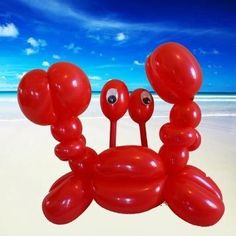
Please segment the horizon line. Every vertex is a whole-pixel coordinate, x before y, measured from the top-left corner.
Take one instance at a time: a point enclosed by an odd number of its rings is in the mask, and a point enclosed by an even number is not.
[[[210,94],[214,95],[215,93],[215,95],[220,94],[225,95],[223,94],[228,95],[236,95],[236,91],[234,92],[229,92],[225,91],[221,92],[217,91],[202,91],[200,92],[199,92],[195,95],[201,95]],[[0,90],[0,93],[17,93],[17,90]],[[95,90],[90,92],[93,92],[91,93],[100,94],[101,92],[101,90]],[[148,90],[151,94],[155,94],[157,93],[153,90]],[[129,90],[129,92],[133,92],[135,90]]]

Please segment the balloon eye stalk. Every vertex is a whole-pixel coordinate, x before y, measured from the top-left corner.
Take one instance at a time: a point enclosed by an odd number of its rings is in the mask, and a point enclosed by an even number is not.
[[[107,103],[114,104],[117,100],[117,99],[115,95],[110,95],[107,100],[109,102]]]
[[[130,96],[129,105],[129,109],[128,109],[131,119],[138,123],[140,132],[141,144],[141,145],[146,147],[148,146],[146,130],[146,123],[151,117],[153,113],[154,107],[154,103],[152,95],[146,90],[141,88],[133,91]]]
[[[129,96],[129,94],[127,86],[122,81],[113,79],[107,82],[102,89],[100,99],[100,103],[103,114],[110,120],[110,136],[109,147],[115,147],[116,145],[116,134],[117,122],[126,112],[128,108]]]

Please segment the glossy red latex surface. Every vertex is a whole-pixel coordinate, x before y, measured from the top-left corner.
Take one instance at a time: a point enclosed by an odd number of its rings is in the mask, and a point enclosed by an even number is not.
[[[88,79],[86,75],[80,68],[73,64],[66,62],[58,62],[49,67],[48,72],[48,79],[50,87],[51,95],[52,96],[54,109],[58,117],[62,118],[76,116],[80,114],[88,107],[91,97],[91,87]]]
[[[163,143],[169,146],[178,146],[187,147],[191,146],[194,142],[196,137],[194,129],[189,127],[187,128],[179,128],[170,123],[165,123],[161,128],[159,132],[160,138]]]
[[[165,179],[153,180],[147,182],[143,181],[136,181],[126,180],[126,182],[112,181],[108,179],[104,180],[94,181],[95,196],[95,200],[98,204],[104,208],[114,212],[129,214],[138,213],[144,212],[155,207],[159,205],[164,202],[163,194]]]
[[[45,215],[48,220],[55,224],[65,224],[70,222],[77,218],[81,214],[85,211],[90,204],[92,200],[91,186],[89,181],[84,178],[79,178],[73,175],[70,175],[62,181],[53,188],[44,199],[42,204],[42,208]]]
[[[217,223],[222,216],[224,212],[224,205],[222,199],[222,195],[218,187],[213,180],[206,176],[206,174],[200,170],[192,166],[188,166],[178,174],[174,176],[168,178],[165,188],[165,199],[167,203],[173,212],[181,218],[186,221],[192,224],[202,226],[209,226]]]
[[[65,174],[55,181],[51,187],[50,186],[49,192],[56,188],[58,186],[62,183],[67,179],[74,175],[73,172],[69,172]]]
[[[133,213],[142,212],[158,205],[163,201],[163,188],[166,176],[165,174],[163,165],[157,153],[148,148],[137,146],[123,146],[109,149],[101,153],[98,157],[98,162],[96,166],[93,184],[94,186],[94,197],[97,203],[103,207],[112,211],[124,213]]]
[[[118,146],[120,147],[111,148],[104,151],[100,154],[99,153],[98,162],[96,166],[96,177],[98,178],[102,177],[109,178],[113,178],[122,180],[133,179],[143,180],[156,179],[163,177],[164,173],[164,168],[160,158],[157,153],[150,149],[145,147],[139,146]]]
[[[24,114],[28,119],[37,124],[42,125],[49,125],[53,123],[55,119],[51,97],[50,90],[48,82],[47,74],[45,71],[37,69],[38,70],[33,70],[24,75],[19,85],[18,90],[18,102],[21,109]]]
[[[104,86],[101,92],[100,101],[101,108],[103,113],[108,119],[112,121],[116,121],[122,117],[126,112],[128,108],[128,104],[129,98],[128,88],[126,86],[122,81],[118,80],[109,80]]]
[[[196,137],[194,143],[190,146],[188,148],[189,151],[193,151],[197,149],[201,144],[201,137],[200,133],[196,130],[195,131],[195,135]]]
[[[56,119],[60,120],[79,115],[86,109],[89,104],[91,97],[91,89],[89,81],[86,75],[80,68],[73,64],[66,62],[60,62],[52,65],[47,72],[40,70],[33,70],[27,73],[22,79],[18,88],[18,102],[22,111],[28,119],[37,124],[44,125],[50,125],[54,123]]]
[[[71,117],[71,118],[64,120],[59,120],[52,125],[51,128],[51,132],[54,138],[60,142],[64,141],[68,141],[77,139],[81,135],[82,131],[82,125],[80,121],[77,117]]]
[[[197,61],[190,51],[180,44],[171,42],[163,44],[157,48],[155,50],[150,56],[147,63],[146,68],[147,75],[150,82],[153,88],[158,94],[161,97],[168,102],[174,103],[191,99],[197,93],[201,86],[202,82],[202,75],[200,67]]]
[[[168,173],[169,174],[174,174],[178,172],[183,169],[186,165],[188,161],[189,157],[189,153],[187,148],[183,147],[176,147],[163,145],[160,149],[159,151],[159,155],[161,158]]]
[[[151,65],[151,57],[149,56],[146,61],[145,68],[147,76],[152,87],[160,97],[164,100],[169,103],[175,103],[175,101],[178,101],[178,97],[174,92],[170,91],[166,92],[166,88],[165,83],[157,79],[158,77],[153,69]]]
[[[56,145],[54,151],[56,156],[61,160],[65,161],[80,157],[80,156],[84,155],[85,149],[85,145],[83,140],[81,139],[77,139],[79,140],[69,141],[63,142]]]
[[[135,90],[131,93],[129,101],[129,109],[128,109],[130,117],[136,122],[139,123],[146,123],[151,117],[153,113],[154,109],[154,101],[152,96],[147,90],[143,89],[138,89],[136,90]]]
[[[93,177],[94,173],[95,164],[97,161],[97,153],[92,149],[88,147],[85,148],[85,153],[77,158],[75,158],[69,161],[69,164],[71,169],[74,173],[78,175],[83,175],[87,177],[88,179]]]
[[[86,139],[84,135],[82,135],[81,134],[80,139],[84,144],[85,146],[86,144]]]
[[[199,107],[195,102],[191,101],[187,101],[187,102],[175,104],[172,108],[170,112],[170,122],[174,124],[175,126],[180,127],[193,127],[193,128],[197,127],[201,120],[201,111]]]

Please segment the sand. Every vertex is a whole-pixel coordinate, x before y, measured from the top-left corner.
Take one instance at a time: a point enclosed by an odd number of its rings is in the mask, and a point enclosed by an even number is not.
[[[203,142],[200,148],[191,154],[190,163],[200,168],[218,184],[223,193],[226,210],[222,219],[215,226],[204,228],[191,225],[178,218],[166,205],[160,206],[145,213],[133,215],[126,215],[109,212],[93,202],[85,212],[75,221],[67,225],[61,226],[53,225],[45,219],[41,209],[41,202],[53,182],[60,176],[69,171],[67,163],[61,161],[54,156],[53,149],[57,142],[50,135],[49,127],[38,126],[31,123],[22,116],[16,104],[15,100],[0,102],[1,107],[0,118],[0,128],[1,132],[0,139],[1,147],[0,170],[0,236],[22,235],[27,236],[50,236],[99,235],[103,236],[130,235],[182,235],[199,235],[219,235],[232,236],[236,235],[236,205],[235,201],[236,191],[235,183],[236,179],[236,101],[218,101],[216,97],[213,103],[205,98],[199,100],[203,113],[202,121],[198,129],[202,135]],[[102,115],[98,105],[98,98],[94,97],[88,110],[82,116],[83,132],[87,139],[87,145],[100,152],[108,147],[109,123]],[[156,107],[154,117],[147,123],[149,146],[157,152],[161,144],[158,134],[161,125],[168,121],[168,111],[170,106],[156,99]],[[118,124],[117,145],[140,144],[138,126],[132,122],[127,115]]]

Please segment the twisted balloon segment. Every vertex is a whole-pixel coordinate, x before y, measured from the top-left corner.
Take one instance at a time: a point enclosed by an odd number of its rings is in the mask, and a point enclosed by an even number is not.
[[[174,213],[189,223],[202,226],[207,226],[215,223],[223,216],[224,208],[221,192],[215,183],[201,171],[195,167],[187,165],[189,157],[189,151],[195,151],[200,145],[201,141],[201,137],[199,133],[195,128],[199,125],[201,118],[201,111],[199,107],[193,100],[202,83],[202,76],[200,67],[198,63],[191,53],[181,45],[174,43],[168,43],[162,45],[153,52],[148,59],[146,65],[146,70],[148,78],[153,88],[163,100],[174,104],[170,112],[170,122],[163,125],[160,130],[159,134],[163,145],[159,150],[159,154],[163,162],[168,175],[169,175],[165,185],[165,201]]]
[[[202,79],[200,67],[193,55],[184,47],[176,43],[166,43],[157,48],[149,57],[146,63],[146,70],[148,78],[153,88],[160,97],[170,103],[174,104],[170,112],[170,122],[163,125],[160,130],[160,137],[163,145],[160,149],[159,154],[147,147],[146,122],[151,118],[154,108],[153,96],[146,89],[137,89],[129,95],[127,86],[120,80],[112,80],[106,83],[102,90],[100,100],[102,112],[110,121],[110,148],[104,151],[98,155],[94,150],[86,146],[86,140],[82,133],[82,125],[77,116],[83,113],[88,106],[91,98],[91,89],[89,81],[84,72],[78,66],[65,62],[60,62],[51,66],[47,72],[42,70],[34,70],[27,73],[21,81],[18,90],[18,101],[22,111],[28,119],[37,124],[51,126],[51,134],[59,143],[55,148],[55,154],[60,160],[68,161],[71,171],[60,178],[52,185],[42,204],[43,211],[47,219],[56,224],[65,224],[71,222],[84,212],[94,199],[101,206],[111,211],[128,214],[144,212],[166,202],[173,212],[182,219],[192,224],[202,226],[209,226],[215,224],[222,216],[224,212],[224,206],[220,189],[205,173],[193,166],[187,165],[190,151],[194,151],[200,146],[201,136],[196,129],[201,119],[201,111],[199,107],[193,100],[201,85]],[[124,146],[116,146],[116,133],[117,123],[127,111],[132,119],[139,125],[141,146],[128,145]]]

